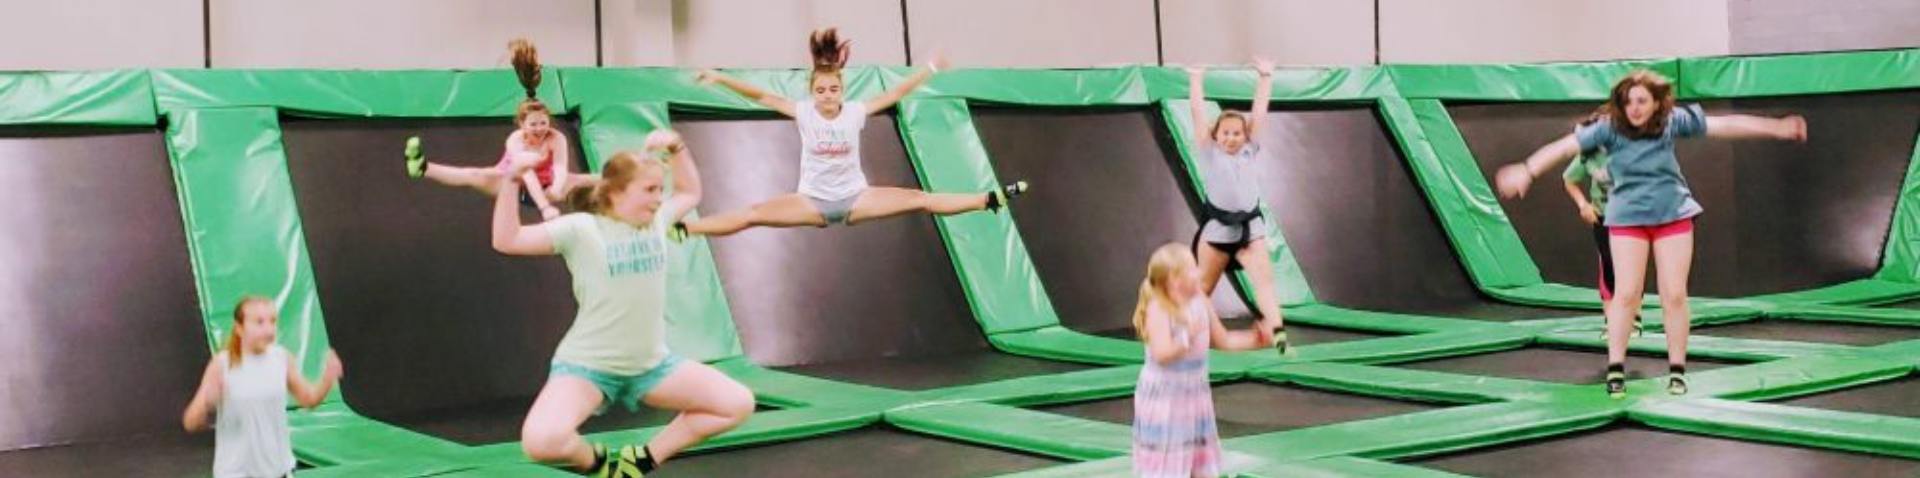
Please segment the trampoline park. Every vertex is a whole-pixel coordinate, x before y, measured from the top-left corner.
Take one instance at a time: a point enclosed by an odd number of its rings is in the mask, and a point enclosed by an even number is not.
[[[1209,361],[1227,477],[1644,476],[1914,476],[1920,467],[1920,48],[1804,54],[1545,64],[1399,65],[1279,69],[1260,141],[1272,156],[1261,179],[1276,279],[1295,353],[1212,351]],[[486,244],[489,200],[455,189],[422,187],[399,174],[398,144],[419,135],[447,162],[491,165],[521,94],[511,71],[153,70],[0,73],[0,199],[0,255],[6,349],[63,367],[12,372],[2,405],[31,413],[17,434],[42,444],[0,452],[0,476],[203,476],[214,452],[209,436],[181,434],[175,421],[197,375],[233,323],[232,297],[267,293],[281,302],[280,341],[313,376],[326,349],[337,349],[351,371],[319,408],[289,412],[299,477],[524,477],[577,475],[526,460],[518,430],[575,306],[561,261],[501,256]],[[1130,321],[1144,258],[1155,246],[1194,237],[1206,188],[1192,161],[1185,73],[1170,66],[1076,69],[962,69],[943,73],[864,128],[864,169],[874,183],[966,193],[1024,177],[1034,188],[1006,213],[900,217],[852,227],[763,229],[671,245],[667,340],[675,354],[711,365],[753,390],[758,410],[743,424],[675,458],[657,476],[1129,476],[1133,393],[1145,356]],[[1809,142],[1693,142],[1678,147],[1692,188],[1705,205],[1694,268],[1691,392],[1671,397],[1662,387],[1664,339],[1649,308],[1646,335],[1632,339],[1627,399],[1602,394],[1603,329],[1588,233],[1556,193],[1501,201],[1491,185],[1495,169],[1525,156],[1605,98],[1614,80],[1643,68],[1671,77],[1681,100],[1733,113],[1805,115]],[[701,213],[738,209],[792,188],[799,133],[766,107],[697,83],[688,68],[548,68],[539,91],[587,172],[663,127],[681,132],[708,179]],[[664,411],[595,416],[581,430],[594,443],[644,442],[673,417]],[[1206,76],[1211,108],[1246,109],[1256,78],[1250,69],[1218,69]],[[850,67],[847,97],[870,97],[903,80],[906,67]],[[728,70],[788,97],[805,97],[805,70]],[[1240,278],[1213,297],[1225,316],[1245,319],[1251,282]],[[152,406],[120,406],[130,394]]]

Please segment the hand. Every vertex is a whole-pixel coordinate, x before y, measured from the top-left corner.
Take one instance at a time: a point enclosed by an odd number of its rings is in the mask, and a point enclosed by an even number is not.
[[[1805,143],[1808,139],[1807,124],[1805,118],[1799,115],[1790,115],[1779,119],[1782,127],[1779,135],[1780,139]]]
[[[681,135],[672,129],[660,129],[649,133],[645,138],[643,145],[643,149],[650,152],[655,151],[666,151],[669,155],[677,154],[683,143]]]
[[[1256,72],[1263,76],[1270,76],[1272,73],[1275,66],[1271,60],[1261,57],[1255,57],[1253,60],[1253,66]]]
[[[1598,212],[1591,203],[1584,203],[1579,206],[1579,212],[1581,217],[1584,222],[1590,225],[1598,224],[1600,216]]]
[[[696,73],[695,78],[697,84],[704,86],[710,86],[716,83],[720,80],[721,74],[715,70],[711,69],[702,69]]]
[[[931,70],[936,73],[948,70],[951,65],[943,51],[935,51],[929,63],[928,64]]]
[[[1253,327],[1256,339],[1256,346],[1261,347],[1269,347],[1274,344],[1275,338],[1272,327],[1264,320],[1256,321]]]
[[[1523,198],[1533,180],[1533,176],[1524,163],[1517,163],[1500,168],[1496,175],[1497,188],[1501,196],[1508,199]]]
[[[325,380],[337,380],[344,375],[343,364],[335,351],[330,349],[325,353],[322,377]]]

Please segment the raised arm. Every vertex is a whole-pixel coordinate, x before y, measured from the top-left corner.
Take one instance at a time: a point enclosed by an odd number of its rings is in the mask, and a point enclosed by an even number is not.
[[[202,382],[183,413],[183,427],[188,432],[198,432],[210,429],[220,402],[224,388],[224,372],[219,359],[215,358],[209,362],[203,374]]]
[[[1197,151],[1210,144],[1212,140],[1208,126],[1208,117],[1205,106],[1205,88],[1204,84],[1205,68],[1201,66],[1190,66],[1185,68],[1189,78],[1191,128],[1193,132],[1193,149]]]
[[[1542,147],[1521,163],[1511,164],[1500,169],[1496,178],[1500,193],[1503,197],[1512,198],[1524,197],[1534,178],[1539,177],[1541,171],[1549,171],[1578,154],[1580,150],[1579,144],[1573,134],[1568,134]]]
[[[322,375],[317,383],[310,383],[302,377],[297,364],[290,360],[288,364],[287,381],[286,385],[289,392],[299,406],[307,409],[311,409],[319,405],[336,384],[343,373],[343,368],[337,354],[331,350],[327,350],[325,357]]]
[[[1791,115],[1779,118],[1774,118],[1746,115],[1718,115],[1706,117],[1707,136],[1711,138],[1724,139],[1772,139],[1802,142],[1807,141],[1807,125],[1805,119],[1798,115]]]
[[[1255,71],[1259,74],[1254,93],[1250,122],[1246,134],[1248,138],[1253,138],[1255,133],[1262,126],[1267,115],[1271,98],[1273,62],[1267,59],[1255,57],[1254,62]]]
[[[772,109],[790,117],[795,116],[794,106],[791,100],[715,70],[702,70],[697,75],[697,79],[702,85],[718,84],[738,95]]]
[[[651,150],[657,142],[659,150],[665,151],[672,180],[672,195],[664,200],[660,209],[663,214],[667,214],[670,223],[677,223],[687,214],[695,210],[702,198],[702,184],[697,167],[688,148],[679,134],[671,130],[661,130],[650,134],[647,140]]]
[[[496,193],[491,232],[492,244],[496,251],[510,255],[550,255],[555,254],[554,244],[551,236],[543,226],[523,227],[520,222],[517,200],[521,185],[519,178],[532,165],[521,161],[515,161],[511,166],[510,173],[502,176],[501,182]]]
[[[935,74],[949,66],[944,54],[936,53],[925,69],[918,70],[892,89],[866,102],[867,112],[870,115],[894,106],[903,98],[922,85]]]

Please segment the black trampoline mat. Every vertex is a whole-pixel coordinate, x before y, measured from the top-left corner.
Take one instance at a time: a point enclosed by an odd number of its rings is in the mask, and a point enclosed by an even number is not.
[[[1442,407],[1434,405],[1353,395],[1319,390],[1299,386],[1253,382],[1239,382],[1212,387],[1217,426],[1222,439],[1431,410]],[[1112,399],[1035,408],[1042,411],[1120,424],[1131,424],[1134,410],[1133,396]]]
[[[1399,364],[1395,367],[1473,375],[1535,380],[1572,384],[1598,384],[1604,382],[1606,360],[1605,351],[1585,351],[1540,347],[1531,347],[1514,350]],[[1629,380],[1634,379],[1666,376],[1668,371],[1664,353],[1657,356],[1642,355],[1638,352],[1630,352],[1626,364]],[[1689,357],[1687,365],[1690,374],[1738,364]]]
[[[656,471],[658,477],[830,477],[837,478],[892,477],[956,478],[998,475],[1062,464],[1063,462],[1037,456],[926,437],[889,428],[872,427],[826,436],[707,454],[694,454],[671,460]]]

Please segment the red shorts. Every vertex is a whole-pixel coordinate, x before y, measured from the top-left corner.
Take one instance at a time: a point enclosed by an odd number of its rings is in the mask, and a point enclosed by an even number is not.
[[[1632,226],[1608,226],[1610,236],[1619,237],[1634,238],[1651,242],[1671,236],[1693,232],[1694,226],[1692,218],[1686,218],[1658,225]]]

